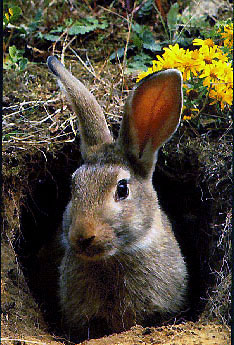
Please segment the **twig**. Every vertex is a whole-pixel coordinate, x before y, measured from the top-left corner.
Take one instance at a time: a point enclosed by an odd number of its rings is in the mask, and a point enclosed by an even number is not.
[[[139,4],[140,5],[134,8],[133,9],[131,13],[133,15],[142,8],[147,1],[148,0],[144,0]]]
[[[10,34],[8,39],[7,42],[6,44],[5,42],[5,48],[4,46],[5,50],[4,53],[5,53],[7,49],[10,44],[11,39],[13,35],[13,28],[11,28]]]
[[[94,73],[96,72],[94,72],[88,67],[87,66],[85,63],[76,52],[73,48],[69,47],[69,48],[75,55],[81,63],[89,73],[93,75],[95,79],[96,79],[103,84],[105,85],[107,84]]]
[[[49,103],[52,103],[56,100],[52,99],[54,100],[42,101],[38,101],[24,102],[18,105],[20,108],[20,110],[18,110],[9,114],[5,115],[3,115],[4,119],[5,119],[12,116],[19,114],[20,112],[29,110],[35,108],[36,106],[40,106],[42,104],[44,106]],[[32,106],[27,108],[21,109],[24,105],[30,104],[34,104],[32,103],[36,103],[36,104]],[[3,110],[13,108],[11,107],[16,107],[16,105],[8,107],[3,107]],[[40,123],[45,122],[42,120],[38,123],[42,122]],[[31,122],[37,123],[35,120]]]
[[[106,11],[119,17],[123,20],[127,21],[128,23],[128,18],[126,18],[123,16],[113,11],[103,7],[104,6],[98,6],[105,11]]]
[[[3,110],[7,110],[18,106],[22,106],[35,103],[37,104],[37,103],[41,104],[46,103],[46,104],[48,103],[52,103],[57,101],[58,100],[60,99],[58,98],[54,99],[53,99],[45,101],[44,100],[42,101],[36,100],[38,101],[23,101],[22,103],[18,103],[17,105],[17,103],[11,106],[7,107],[3,107]]]
[[[196,15],[196,13],[194,13],[187,22],[187,23],[184,24],[183,27],[178,36],[176,39],[176,41],[177,43],[182,34],[185,29],[192,20]],[[197,5],[198,8],[200,5],[201,0],[200,0]]]
[[[128,32],[127,39],[124,52],[123,65],[123,69],[125,69],[127,52],[130,39],[132,25],[133,15],[131,15],[131,19],[129,20],[128,21]]]
[[[60,41],[63,36],[68,35],[68,32],[71,27],[72,27],[73,23],[69,25],[59,37],[52,45],[53,47],[53,54],[54,56],[55,47],[58,41]],[[64,59],[62,55],[62,57],[61,62],[64,63]],[[76,36],[74,36],[74,38],[75,40]],[[72,42],[68,43],[69,44]]]
[[[84,0],[84,1],[87,6],[91,11],[93,15],[95,15],[95,11],[93,9],[90,5],[88,1],[89,0]]]
[[[129,21],[129,17],[127,22],[128,24],[128,32],[127,39],[124,52],[123,64],[122,75],[122,81],[123,79],[122,86],[122,92],[123,94],[124,84],[125,84],[124,79],[124,73],[126,66],[127,52],[130,39],[132,26],[133,14],[132,14],[130,18],[130,20]],[[136,6],[136,3],[134,3],[134,5],[133,12]]]
[[[201,113],[205,108],[206,104],[207,106],[207,100],[208,102],[209,95],[211,88],[211,83],[208,90],[208,91],[206,95],[206,98],[205,99],[202,107],[199,111],[194,117],[195,119],[195,117],[199,117]]]
[[[64,65],[64,57],[65,51],[76,38],[76,36],[75,36],[64,46],[63,44],[63,47],[61,55],[61,61]]]
[[[95,71],[92,64],[91,63],[89,58],[88,55],[87,50],[86,53],[86,59],[90,67],[95,74]]]
[[[49,345],[43,342],[38,341],[34,341],[22,339],[6,338],[1,338],[1,341],[8,341],[21,342],[34,344],[47,345]]]
[[[170,40],[171,40],[170,36],[167,29],[166,24],[163,18],[161,13],[155,4],[154,2],[153,5],[153,6],[157,12],[160,18],[162,24],[164,28],[165,34],[167,35],[167,39]]]

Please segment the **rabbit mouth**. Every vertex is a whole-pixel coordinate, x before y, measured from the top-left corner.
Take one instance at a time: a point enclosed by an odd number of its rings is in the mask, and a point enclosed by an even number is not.
[[[97,261],[106,259],[111,256],[112,256],[116,253],[116,249],[114,248],[109,249],[111,248],[92,247],[94,248],[89,248],[83,251],[79,250],[76,250],[76,256],[81,259],[87,261]]]

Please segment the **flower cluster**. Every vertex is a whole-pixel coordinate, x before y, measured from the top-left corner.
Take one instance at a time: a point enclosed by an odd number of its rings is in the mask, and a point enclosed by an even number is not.
[[[218,32],[224,41],[224,46],[228,47],[231,50],[233,50],[233,23],[232,23],[229,25],[221,26],[218,31]]]
[[[8,22],[10,21],[10,16],[11,18],[14,14],[12,8],[9,8],[9,10],[6,14],[5,12],[5,16]]]
[[[216,45],[212,39],[193,39],[193,48],[192,50],[180,48],[178,44],[173,45],[169,45],[169,47],[164,48],[164,52],[162,56],[157,56],[157,60],[152,60],[152,66],[145,72],[140,73],[138,77],[137,82],[146,76],[153,73],[164,69],[173,68],[180,70],[183,76],[185,94],[189,97],[190,92],[206,94],[210,100],[210,104],[219,103],[222,110],[225,107],[230,107],[232,103],[233,93],[233,69],[227,49],[232,50],[233,34],[233,24],[225,26],[218,31],[220,37],[220,44]],[[199,113],[199,112],[193,101],[190,115],[185,115],[183,119],[187,120]]]

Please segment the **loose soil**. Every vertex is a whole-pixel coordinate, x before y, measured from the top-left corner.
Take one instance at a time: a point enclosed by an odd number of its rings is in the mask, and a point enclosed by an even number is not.
[[[9,71],[4,72],[4,98],[5,116],[3,120],[4,133],[3,150],[3,220],[1,264],[2,280],[1,284],[2,298],[1,310],[2,334],[1,344],[6,345],[44,344],[49,345],[72,345],[60,331],[60,318],[56,296],[57,286],[57,269],[59,258],[52,254],[57,250],[53,245],[55,235],[61,221],[64,208],[69,199],[71,174],[81,163],[79,148],[79,139],[75,136],[77,129],[76,120],[60,94],[54,78],[49,74],[45,63],[30,64],[24,73]],[[138,325],[128,331],[99,339],[93,339],[82,342],[83,345],[150,345],[154,344],[177,345],[230,345],[230,295],[231,275],[230,271],[231,241],[231,189],[232,139],[230,135],[230,124],[229,119],[219,131],[208,124],[201,136],[190,124],[183,124],[169,143],[160,151],[153,181],[162,207],[170,217],[179,243],[187,263],[190,277],[188,311],[166,325],[144,328]],[[67,60],[72,67],[72,72],[89,87],[103,106],[108,123],[115,137],[118,130],[123,110],[124,99],[134,83],[131,76],[125,77],[123,85],[120,81],[121,68],[108,63],[96,63],[95,68],[98,78],[91,78],[86,71],[79,65],[74,57]]]
[[[220,325],[212,324],[213,323],[205,325],[198,323],[196,324],[189,322],[187,323],[176,326],[172,326],[156,328],[143,328],[140,326],[135,326],[129,331],[118,334],[114,334],[108,337],[86,341],[81,343],[83,345],[157,345],[223,345],[227,345],[231,344],[230,339],[230,331],[226,328]],[[26,339],[28,338],[11,340],[2,338],[2,344],[16,345],[17,340],[19,345],[21,344],[56,345],[62,344],[63,343],[47,339],[46,342],[42,339],[40,342],[35,338]]]

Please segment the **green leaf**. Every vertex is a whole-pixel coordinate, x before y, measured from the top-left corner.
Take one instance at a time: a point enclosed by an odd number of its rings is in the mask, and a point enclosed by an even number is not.
[[[37,22],[39,22],[41,20],[43,13],[42,9],[39,9],[36,13],[34,20]]]
[[[69,19],[65,19],[65,24],[67,27],[72,25],[73,21],[73,19],[71,18],[67,18]]]
[[[22,13],[22,11],[20,7],[18,6],[12,6],[9,8],[10,18],[10,22],[13,22],[19,18],[19,17]]]
[[[130,62],[128,64],[128,72],[137,71],[147,71],[148,68],[147,65],[151,64],[152,60],[150,56],[144,53],[140,53],[140,54],[134,56]]]
[[[93,29],[87,28],[85,27],[87,26],[83,26],[79,24],[75,24],[68,30],[68,34],[73,35],[83,34],[87,33],[91,31],[93,31]]]
[[[111,60],[109,61],[115,60],[117,58],[119,59],[123,57],[124,55],[125,48],[118,48],[117,51],[111,54],[109,59]]]
[[[98,26],[99,29],[106,29],[108,26],[108,22],[105,20],[103,20],[102,23],[101,22]]]
[[[49,34],[52,34],[62,32],[64,31],[64,27],[62,26],[58,26],[57,28],[50,31]]]
[[[28,28],[29,32],[33,32],[37,31],[39,25],[41,20],[42,16],[43,13],[41,9],[39,9],[36,14],[32,21],[28,26]]]
[[[132,27],[133,32],[132,37],[133,43],[137,48],[141,50],[143,48],[148,49],[154,52],[156,51],[160,51],[161,50],[161,46],[160,45],[155,43],[155,39],[152,32],[151,31],[146,25],[133,24]]]
[[[60,36],[56,35],[49,34],[45,34],[44,36],[43,34],[43,38],[49,41],[50,41],[54,42],[59,40]]]
[[[154,42],[150,43],[144,43],[143,46],[145,49],[148,49],[152,51],[153,52],[160,52],[162,49],[160,44],[157,44]]]
[[[22,13],[22,11],[20,7],[18,6],[13,6],[8,9],[11,10],[13,14],[13,16],[20,16]]]
[[[4,27],[8,25],[8,21],[4,15],[3,21]]]
[[[21,25],[17,27],[17,29],[19,33],[19,34],[24,35],[28,34],[27,33],[27,29],[26,31],[27,27],[25,27],[25,26],[21,24]]]
[[[4,70],[8,70],[11,69],[11,62],[7,61],[8,62],[3,62],[3,68]]]
[[[167,23],[170,30],[175,30],[175,27],[178,21],[179,9],[179,5],[178,3],[174,3],[171,7],[167,15]]]
[[[155,43],[155,40],[151,31],[145,31],[143,34],[143,47],[146,49],[148,49],[152,51],[160,51],[161,49],[160,45]]]
[[[83,19],[84,24],[86,21],[86,23],[90,23],[91,25],[98,26],[99,23],[97,19],[93,17],[88,17],[86,18]]]
[[[147,16],[150,15],[153,9],[154,0],[147,0],[143,5],[138,12],[138,16],[141,17]]]
[[[18,54],[17,55],[18,51],[15,45],[12,46],[10,46],[9,49],[9,54],[12,59],[14,59]]]
[[[137,33],[140,34],[141,34],[144,29],[145,26],[139,25],[137,22],[136,24],[132,24],[132,30]]]
[[[134,46],[136,47],[140,50],[141,50],[143,45],[143,41],[139,35],[135,34],[133,34],[132,39]]]
[[[27,65],[28,61],[28,59],[27,58],[23,58],[21,59],[20,59],[19,63],[19,67],[20,71],[26,70],[25,69]]]
[[[75,22],[73,26],[68,30],[68,33],[71,35],[76,35],[80,34],[82,35],[96,30],[97,29],[105,29],[107,26],[108,25],[106,21],[104,21],[100,24],[98,20],[95,18],[91,17],[87,17],[87,18]]]

